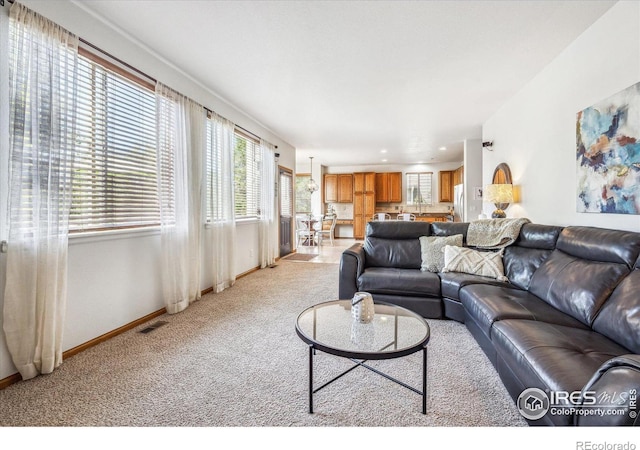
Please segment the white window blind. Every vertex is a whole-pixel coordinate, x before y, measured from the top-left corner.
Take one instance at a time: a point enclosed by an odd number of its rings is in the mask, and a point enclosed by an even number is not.
[[[407,205],[433,205],[432,192],[432,172],[422,172],[420,173],[407,173],[406,177],[407,181]]]
[[[259,147],[257,142],[241,134],[236,132],[235,137],[235,150],[234,157],[235,169],[234,173],[235,199],[235,212],[236,218],[257,218],[260,214],[260,207],[261,165]]]
[[[225,165],[222,144],[223,138],[222,136],[223,130],[221,126],[216,126],[210,117],[208,117],[206,127],[206,207],[206,222],[226,220],[225,213],[226,195],[229,193],[225,187],[229,185],[230,177],[234,175],[224,170]]]
[[[78,107],[77,130],[74,166],[73,195],[70,217],[70,231],[83,231],[156,225],[160,223],[157,185],[156,114],[154,93],[147,88],[84,56],[80,56],[78,79]]]
[[[290,174],[282,173],[279,178],[280,182],[280,215],[290,217],[293,215],[293,209],[292,186],[292,175]]]

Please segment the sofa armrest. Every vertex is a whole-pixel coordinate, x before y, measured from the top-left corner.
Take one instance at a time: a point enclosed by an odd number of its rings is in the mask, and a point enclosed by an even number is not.
[[[342,252],[340,263],[339,274],[339,299],[351,299],[358,290],[357,284],[357,280],[364,270],[365,258],[364,248],[362,243],[357,243]]]
[[[640,396],[640,355],[634,354],[628,354],[610,359],[599,368],[582,390],[582,404],[587,405],[595,400],[595,405],[585,409],[590,410],[606,410],[606,406],[621,405],[624,409],[624,413],[619,415],[579,414],[574,414],[574,424],[578,426],[640,426],[638,415],[640,408],[638,401]]]

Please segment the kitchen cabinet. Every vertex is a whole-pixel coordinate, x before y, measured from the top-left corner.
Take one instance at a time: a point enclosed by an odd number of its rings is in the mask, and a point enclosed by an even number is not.
[[[433,222],[447,222],[447,220],[446,216],[418,216],[417,218],[416,216],[416,221]]]
[[[449,203],[453,202],[454,192],[454,171],[439,171],[439,202],[447,202]]]
[[[459,168],[454,171],[453,178],[453,185],[463,184],[464,182],[464,166],[460,166]]]
[[[338,186],[337,203],[353,203],[353,174],[338,174]]]
[[[324,174],[324,203],[336,203],[338,200],[338,180],[336,174]]]
[[[402,172],[388,172],[384,173],[375,173],[375,188],[376,202],[381,203],[398,203],[402,202]]]
[[[353,199],[353,174],[324,174],[324,203],[352,203]]]
[[[354,226],[354,239],[363,239],[364,237],[366,224],[373,216],[375,212],[376,193],[375,190],[375,172],[362,172],[353,174],[353,198],[354,216],[353,220]]]

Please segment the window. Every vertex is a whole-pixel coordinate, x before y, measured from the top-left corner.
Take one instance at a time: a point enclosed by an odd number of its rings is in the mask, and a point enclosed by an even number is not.
[[[296,213],[311,213],[311,193],[306,189],[309,183],[311,178],[311,174],[297,174],[296,176],[295,189]]]
[[[285,172],[281,172],[279,177],[280,183],[280,203],[279,201],[280,209],[280,215],[283,216],[289,217],[293,216],[293,199],[291,198],[292,190],[292,178],[291,173]]]
[[[408,205],[433,205],[432,194],[432,172],[422,172],[420,173],[407,173],[407,195],[406,197]]]
[[[235,212],[236,218],[257,218],[260,214],[260,206],[261,166],[259,144],[253,139],[236,131],[235,136],[234,161],[234,182]]]
[[[132,76],[125,76],[111,64],[85,51],[79,57],[78,82],[78,97],[76,141],[73,175],[73,194],[69,222],[70,231],[88,231],[156,225],[160,224],[157,182],[156,118],[155,97],[152,87],[133,81]]]

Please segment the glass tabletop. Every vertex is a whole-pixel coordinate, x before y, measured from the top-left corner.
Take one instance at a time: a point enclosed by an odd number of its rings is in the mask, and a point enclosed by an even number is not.
[[[419,315],[404,308],[380,302],[375,303],[375,314],[371,323],[361,323],[352,319],[351,310],[351,300],[335,300],[313,306],[303,311],[297,318],[296,330],[301,339],[319,350],[339,356],[369,359],[388,359],[410,354],[422,349],[427,343],[430,337],[430,330],[426,321]]]

